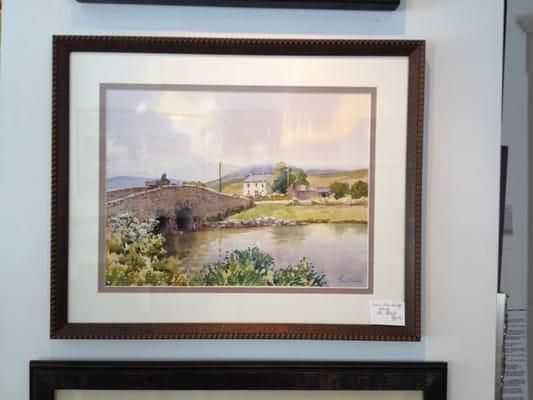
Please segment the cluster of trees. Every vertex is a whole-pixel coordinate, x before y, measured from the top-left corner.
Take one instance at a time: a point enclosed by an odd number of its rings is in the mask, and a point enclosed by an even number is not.
[[[273,177],[272,190],[277,193],[286,194],[289,186],[304,185],[309,185],[307,178],[307,174],[303,170],[299,168],[291,168],[286,164],[280,161],[275,167],[272,173]]]
[[[358,199],[362,197],[368,197],[368,183],[359,180],[354,183],[350,186],[348,183],[338,182],[333,182],[330,186],[330,190],[336,199],[349,195],[354,199]]]

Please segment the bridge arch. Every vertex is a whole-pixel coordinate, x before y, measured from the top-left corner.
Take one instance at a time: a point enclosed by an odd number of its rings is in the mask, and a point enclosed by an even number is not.
[[[195,220],[192,208],[186,206],[181,208],[178,206],[176,210],[176,223],[177,229],[181,231],[188,232],[194,230],[195,226]]]
[[[171,231],[171,224],[169,216],[159,215],[156,219],[158,222],[154,233],[159,234],[166,234],[170,229]]]

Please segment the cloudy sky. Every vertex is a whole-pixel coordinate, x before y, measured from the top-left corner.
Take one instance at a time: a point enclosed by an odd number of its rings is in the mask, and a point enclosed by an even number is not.
[[[110,89],[106,91],[106,117],[107,177],[126,175],[144,177],[155,177],[166,171],[168,177],[180,180],[211,180],[218,176],[218,163],[222,162],[224,174],[242,167],[275,163],[281,161],[303,168],[338,169],[348,170],[368,167],[370,120],[370,95],[362,93],[278,92],[211,90],[207,91],[181,90]]]

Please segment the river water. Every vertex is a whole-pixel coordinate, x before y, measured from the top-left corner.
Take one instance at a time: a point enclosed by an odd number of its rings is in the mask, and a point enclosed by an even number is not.
[[[294,226],[273,226],[249,228],[237,228],[209,229],[167,237],[167,250],[180,259],[188,272],[193,273],[199,272],[203,265],[220,260],[229,251],[237,249],[241,250],[254,246],[271,255],[279,268],[296,264],[300,258],[304,257],[315,265],[316,269],[326,274],[327,286],[332,287],[362,288],[367,287],[368,244],[367,225],[355,223],[322,223]]]

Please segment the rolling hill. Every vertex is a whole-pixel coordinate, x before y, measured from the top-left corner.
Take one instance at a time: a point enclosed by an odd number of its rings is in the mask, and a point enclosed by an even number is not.
[[[347,183],[350,185],[359,180],[366,182],[368,182],[368,169],[360,169],[358,170],[339,172],[328,173],[312,175],[308,175],[308,181],[312,187],[329,187],[331,183],[336,182],[340,182]]]

